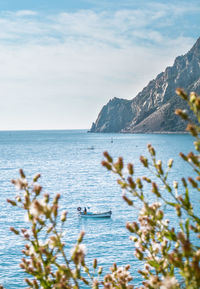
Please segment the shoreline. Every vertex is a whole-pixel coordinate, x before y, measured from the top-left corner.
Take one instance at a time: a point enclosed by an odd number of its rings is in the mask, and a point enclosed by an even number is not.
[[[138,134],[182,134],[187,135],[185,134],[189,134],[191,133],[184,131],[186,132],[182,131],[173,132],[171,131],[163,131],[147,132],[125,132],[127,131],[123,132],[125,131],[121,132],[95,132],[87,131],[87,133],[91,133],[104,134],[133,134],[131,135]]]
[[[189,132],[179,131],[175,132],[167,131],[156,131],[154,132],[131,132],[133,133],[129,132],[121,132],[119,133],[123,133],[127,134],[125,133],[134,134],[189,134]]]

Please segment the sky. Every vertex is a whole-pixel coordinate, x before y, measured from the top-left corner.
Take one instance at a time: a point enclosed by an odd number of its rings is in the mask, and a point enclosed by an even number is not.
[[[200,5],[199,0],[154,1],[150,0],[65,0],[0,0],[0,130],[67,129],[89,129],[97,117],[102,107],[112,98],[116,97],[130,99],[134,98],[146,85],[168,66],[173,65],[175,57],[185,54],[193,45],[200,35]]]

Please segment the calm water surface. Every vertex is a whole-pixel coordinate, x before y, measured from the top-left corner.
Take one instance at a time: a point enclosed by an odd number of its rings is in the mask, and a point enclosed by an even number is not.
[[[159,158],[165,162],[172,157],[176,160],[174,169],[169,178],[179,180],[184,175],[190,175],[190,170],[178,156],[179,151],[186,153],[192,149],[192,138],[188,135],[153,135],[107,134],[89,134],[85,131],[73,130],[71,131],[35,131],[13,132],[0,132],[0,252],[0,282],[8,289],[25,288],[24,275],[18,265],[22,256],[21,251],[23,247],[23,242],[9,231],[10,226],[21,228],[25,222],[23,213],[17,209],[13,210],[6,202],[6,198],[14,198],[16,192],[10,182],[12,178],[17,178],[19,168],[23,168],[30,180],[33,175],[40,172],[42,177],[40,182],[44,188],[44,192],[48,192],[52,196],[56,193],[61,193],[61,209],[68,209],[68,220],[65,230],[65,240],[68,248],[72,248],[78,234],[82,230],[86,231],[85,242],[87,249],[87,262],[91,265],[93,259],[97,256],[99,264],[105,268],[104,273],[108,270],[116,259],[119,265],[130,263],[132,272],[135,277],[135,285],[139,282],[137,271],[141,265],[135,258],[133,254],[133,245],[129,240],[129,234],[125,228],[125,222],[137,219],[138,211],[131,209],[121,201],[121,190],[116,183],[116,176],[112,175],[101,166],[102,152],[107,149],[113,157],[123,156],[126,162],[134,162],[137,176],[142,176],[146,173],[138,160],[141,154],[147,155],[146,147],[149,142],[157,149]],[[86,205],[98,210],[112,209],[113,214],[111,219],[93,220],[80,220],[77,216],[76,207]],[[171,219],[175,224],[174,214],[171,210],[167,212]],[[149,200],[152,198],[150,190],[146,189]]]

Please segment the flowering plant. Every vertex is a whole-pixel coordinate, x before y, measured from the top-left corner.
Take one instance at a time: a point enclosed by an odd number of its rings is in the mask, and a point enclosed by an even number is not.
[[[6,200],[13,206],[17,206],[25,210],[27,220],[30,224],[30,229],[23,229],[19,230],[13,227],[9,229],[17,235],[20,235],[25,241],[25,247],[22,252],[24,255],[20,267],[27,273],[33,277],[24,279],[30,288],[51,288],[60,289],[79,288],[84,283],[88,285],[95,282],[94,278],[95,272],[92,275],[85,263],[85,247],[82,243],[84,232],[81,232],[75,245],[71,251],[71,255],[67,257],[65,250],[65,245],[63,242],[63,228],[67,218],[67,212],[64,211],[59,215],[58,209],[60,196],[58,193],[51,203],[48,193],[42,196],[42,187],[38,184],[39,174],[34,177],[32,184],[28,183],[23,170],[20,170],[20,178],[12,181],[18,190],[22,191],[22,193],[16,197],[16,200]],[[81,268],[90,276],[89,281],[81,275]],[[97,269],[97,261],[94,259],[94,269]],[[58,228],[61,223],[60,230]],[[98,273],[100,276],[100,269]]]
[[[195,174],[187,179],[182,178],[181,184],[174,181],[172,185],[168,179],[169,173],[173,166],[173,160],[169,159],[166,171],[161,161],[156,159],[156,151],[152,146],[148,145],[150,160],[144,156],[140,157],[141,164],[148,170],[148,175],[141,178],[134,178],[134,167],[131,163],[127,165],[128,177],[124,171],[124,163],[121,156],[116,163],[106,151],[104,154],[105,159],[101,164],[108,169],[118,175],[118,184],[122,187],[124,201],[130,206],[135,207],[135,201],[142,203],[137,222],[127,222],[126,227],[131,233],[131,239],[134,243],[136,257],[144,263],[144,269],[139,271],[143,279],[143,283],[139,288],[147,288],[176,289],[185,288],[189,289],[200,288],[200,248],[198,244],[200,236],[200,218],[194,209],[194,205],[189,192],[190,187],[199,194],[200,168],[200,161],[199,157],[200,147],[199,133],[200,129],[200,97],[193,93],[189,96],[179,88],[176,92],[186,101],[196,116],[198,124],[192,123],[186,111],[178,109],[176,113],[188,122],[187,130],[194,136],[196,153],[191,152],[187,155],[180,153],[181,158],[193,168]],[[81,232],[76,243],[69,256],[67,255],[63,241],[63,226],[67,219],[67,211],[60,214],[58,210],[60,195],[56,195],[52,203],[48,194],[42,195],[42,188],[38,183],[40,175],[34,176],[32,184],[28,183],[24,172],[20,169],[20,178],[11,182],[22,192],[13,200],[7,200],[13,206],[17,206],[24,210],[30,225],[29,229],[19,229],[11,227],[11,231],[25,240],[21,268],[31,277],[24,279],[30,288],[53,288],[74,289],[83,288],[83,284],[94,289],[102,288],[109,289],[115,288],[120,289],[130,289],[134,287],[132,283],[133,278],[130,274],[130,265],[119,267],[115,264],[110,268],[111,272],[102,277],[102,268],[97,266],[97,259],[93,263],[93,271],[90,270],[85,261],[85,248],[82,243],[85,232]],[[165,218],[165,214],[162,205],[171,207],[176,213],[179,223],[177,228],[171,227],[169,220]],[[148,176],[153,174],[165,188],[164,192],[159,185]],[[157,201],[151,204],[148,200],[149,189]]]
[[[157,178],[164,189],[163,193],[161,186],[154,182],[150,177],[134,178],[134,169],[133,164],[127,164],[128,176],[125,177],[123,159],[119,158],[117,162],[113,162],[112,157],[106,152],[104,153],[105,159],[102,163],[106,168],[119,176],[118,183],[124,191],[123,198],[129,206],[135,206],[135,200],[141,202],[142,208],[139,213],[138,222],[127,222],[126,227],[132,234],[130,238],[134,243],[136,257],[144,262],[144,270],[138,270],[144,280],[143,285],[139,288],[171,288],[169,289],[178,288],[200,288],[200,246],[198,246],[200,235],[200,219],[199,215],[195,213],[194,205],[189,192],[189,186],[199,194],[200,189],[199,185],[200,177],[200,159],[199,155],[200,149],[200,142],[199,135],[200,129],[199,125],[200,119],[200,97],[193,93],[188,96],[182,89],[177,89],[177,93],[186,101],[197,118],[198,124],[192,123],[186,111],[179,109],[175,113],[188,122],[186,130],[190,132],[195,138],[194,145],[197,153],[190,152],[187,156],[180,152],[180,157],[193,168],[194,176],[187,179],[182,178],[180,185],[176,181],[171,184],[168,180],[168,175],[173,165],[173,159],[168,160],[166,172],[161,160],[157,160],[155,150],[149,143],[148,148],[150,156],[150,160],[144,156],[139,157],[143,167],[149,171],[148,175],[153,175]],[[177,215],[179,226],[176,228],[170,226],[169,220],[165,218],[165,214],[161,207],[162,205],[172,207]],[[149,203],[147,193],[149,193],[148,185],[150,186],[150,190],[157,200],[152,204]]]

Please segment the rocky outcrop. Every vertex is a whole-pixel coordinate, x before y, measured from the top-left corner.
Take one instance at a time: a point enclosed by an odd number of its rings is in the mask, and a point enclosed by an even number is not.
[[[92,124],[91,132],[120,132],[123,128],[129,124],[132,119],[132,117],[131,100],[120,99],[118,98],[112,98],[108,103],[108,104],[103,107],[95,123]]]
[[[187,92],[194,91],[200,95],[200,37],[190,51],[185,55],[177,57],[172,67],[167,67],[165,71],[161,73],[144,88],[136,97],[131,100],[128,100],[115,98],[109,101],[102,109],[95,123],[92,124],[91,132],[124,132],[133,133],[170,132],[185,131],[185,123],[178,117],[174,114],[175,108],[187,108],[185,102],[178,96],[175,93],[176,88],[179,87],[183,88]]]

